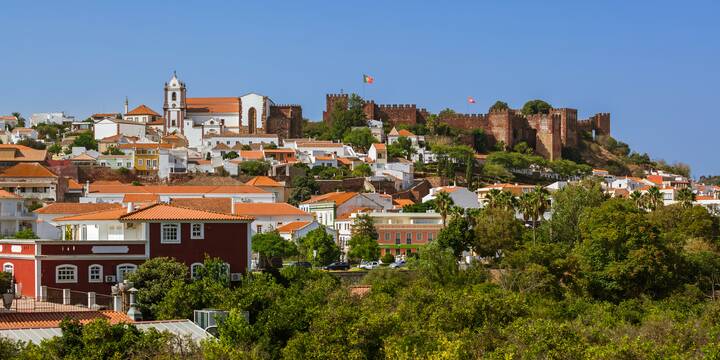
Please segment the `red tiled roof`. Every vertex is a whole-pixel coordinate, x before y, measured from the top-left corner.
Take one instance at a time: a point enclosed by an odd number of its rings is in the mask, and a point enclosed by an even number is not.
[[[50,178],[58,176],[42,165],[38,163],[19,163],[7,169],[0,173],[0,177],[25,178]]]
[[[128,112],[126,115],[145,115],[160,116],[160,114],[159,114],[150,108],[143,104]]]
[[[244,183],[247,185],[256,186],[261,187],[259,186],[272,187],[284,187],[281,184],[269,177],[265,176],[257,176]]]
[[[103,221],[118,220],[123,215],[127,214],[127,209],[123,207],[114,208],[90,212],[67,216],[60,217],[53,219],[56,221]]]
[[[0,189],[0,198],[9,199],[22,199],[22,197],[7,191],[3,189]]]
[[[286,203],[237,203],[234,207],[234,213],[238,215],[259,216],[308,216],[310,214]]]
[[[382,143],[375,143],[371,145],[373,146],[378,150],[384,150],[386,149],[386,145]]]
[[[23,145],[7,144],[0,144],[0,161],[13,161],[36,162],[41,162],[46,160],[48,151],[35,149]]]
[[[122,216],[120,220],[127,221],[183,221],[187,220],[204,221],[251,221],[255,218],[251,216],[242,216],[187,208],[165,204],[155,204]]]
[[[397,206],[402,207],[408,205],[414,205],[415,203],[415,202],[409,199],[393,199],[393,204]]]
[[[238,154],[241,158],[246,159],[258,160],[262,160],[264,159],[264,155],[262,151],[240,151]]]
[[[126,203],[130,202],[135,203],[146,203],[157,202],[161,199],[158,194],[147,193],[133,193],[129,194],[125,194],[123,198],[123,202]]]
[[[58,327],[62,320],[67,318],[80,321],[78,322],[85,324],[97,319],[106,319],[110,324],[129,323],[134,323],[125,313],[110,311],[59,311],[57,312],[4,312],[0,313],[0,329],[17,329],[40,328],[49,328]]]
[[[205,98],[186,98],[187,112],[220,113],[238,113],[240,109],[240,98],[236,97],[209,97]]]
[[[232,198],[172,198],[169,204],[182,207],[215,212],[230,214],[232,213]]]
[[[71,190],[83,190],[84,186],[73,179],[72,178],[68,178],[68,189]]]
[[[281,226],[276,229],[280,233],[292,233],[296,231],[306,227],[307,226],[312,222],[309,221],[298,221],[294,222],[291,222]]]
[[[56,202],[35,210],[34,212],[40,214],[81,214],[106,210],[111,209],[117,209],[122,207],[122,205],[117,203],[70,203]]]
[[[308,200],[302,203],[307,204],[327,202],[333,202],[337,205],[341,205],[359,194],[356,192],[333,192],[325,194],[316,196],[313,196]]]

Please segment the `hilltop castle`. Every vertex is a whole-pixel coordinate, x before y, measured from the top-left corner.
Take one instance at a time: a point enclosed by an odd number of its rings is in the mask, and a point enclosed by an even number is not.
[[[518,110],[510,109],[491,111],[486,114],[463,114],[457,113],[450,116],[443,117],[440,121],[452,127],[470,131],[476,129],[482,129],[487,136],[489,145],[492,146],[502,141],[507,146],[511,147],[523,141],[535,149],[535,153],[552,160],[561,158],[562,147],[573,148],[578,145],[582,132],[586,131],[596,135],[610,135],[610,113],[598,113],[585,120],[578,120],[577,109],[565,108],[551,109],[548,114],[524,115]],[[430,114],[425,108],[419,108],[414,104],[377,104],[372,100],[367,100],[364,105],[364,111],[367,118],[380,120],[388,122],[394,126],[403,124],[408,125],[424,124]],[[326,109],[323,113],[323,120],[329,123],[331,111],[337,101],[348,102],[348,94],[326,94]]]

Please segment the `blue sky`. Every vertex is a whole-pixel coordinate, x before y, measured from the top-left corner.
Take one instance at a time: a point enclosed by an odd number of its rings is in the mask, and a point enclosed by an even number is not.
[[[364,72],[375,76],[376,83],[365,88],[365,96],[382,103],[415,103],[436,112],[448,106],[462,112],[484,112],[498,98],[517,108],[527,99],[542,98],[557,107],[577,107],[582,118],[597,112],[612,112],[612,134],[634,149],[671,162],[680,161],[691,164],[694,176],[720,173],[718,156],[720,85],[720,24],[717,20],[720,4],[710,1],[502,1],[441,2],[437,1],[291,1],[280,2],[252,1],[29,1],[4,3],[0,15],[0,47],[0,113],[60,111],[83,117],[94,112],[120,112],[126,94],[132,106],[144,103],[161,112],[162,86],[174,69],[187,84],[189,96],[234,96],[253,91],[270,96],[277,103],[299,103],[307,118],[320,119],[325,92],[363,92],[361,77]],[[467,106],[466,97],[473,96],[478,104]]]

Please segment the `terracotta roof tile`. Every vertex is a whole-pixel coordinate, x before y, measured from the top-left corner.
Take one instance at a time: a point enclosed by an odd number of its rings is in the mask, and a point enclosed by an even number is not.
[[[23,145],[7,144],[0,144],[0,161],[13,161],[36,162],[41,162],[46,160],[48,151],[35,149]]]
[[[291,222],[281,226],[276,229],[280,233],[292,233],[296,231],[306,227],[307,226],[312,222],[309,221],[298,221],[294,222]]]
[[[393,199],[393,204],[397,206],[402,207],[408,205],[414,205],[415,203],[415,202],[409,199]]]
[[[157,202],[161,199],[158,194],[147,193],[133,193],[129,194],[125,194],[123,198],[123,202],[126,203],[130,202],[135,203],[146,203]]]
[[[243,216],[193,209],[165,204],[155,204],[122,216],[120,220],[127,221],[183,221],[187,220],[192,221],[251,221],[255,218],[251,216]]]
[[[6,312],[0,313],[0,329],[16,329],[39,328],[47,328],[58,327],[62,320],[67,318],[80,321],[80,323],[85,324],[97,319],[106,319],[110,324],[129,323],[134,323],[125,313],[110,311],[60,311],[58,312]]]
[[[0,177],[18,177],[47,178],[58,177],[56,175],[44,166],[38,163],[19,163],[7,169],[0,173]]]
[[[257,176],[244,183],[248,185],[262,187],[260,186],[271,187],[283,187],[283,185],[269,177],[265,176]]]
[[[371,145],[373,146],[378,150],[384,150],[386,149],[386,145],[382,143],[375,143]]]
[[[122,205],[117,203],[71,203],[57,202],[45,206],[34,211],[35,213],[42,214],[81,214],[106,210],[111,209],[118,209],[122,207]]]
[[[73,179],[72,178],[68,178],[68,189],[71,190],[82,190],[84,189],[83,185],[79,183]]]
[[[337,205],[341,205],[359,194],[356,192],[332,192],[326,194],[310,197],[312,198],[302,203],[304,204],[308,204],[328,202],[333,202]]]
[[[123,207],[114,208],[90,212],[74,215],[59,217],[54,219],[54,221],[104,221],[119,220],[121,216],[127,214],[127,209]]]
[[[236,97],[209,97],[207,98],[186,98],[187,111],[190,112],[219,113],[238,113],[240,110],[240,98]]]
[[[128,112],[126,115],[145,115],[160,116],[160,114],[159,114],[150,108],[143,104]]]
[[[99,184],[96,182],[90,184],[90,193],[109,193],[116,194],[139,193],[143,193],[166,194],[170,195],[175,194],[229,194],[252,193],[268,193],[268,192],[255,186],[245,185],[210,185],[206,186],[200,185],[145,185],[137,186],[126,184]]]
[[[232,198],[172,198],[169,203],[172,205],[188,208],[222,213],[231,214],[232,212]]]
[[[286,203],[237,203],[234,207],[235,214],[239,215],[258,216],[309,216],[310,214]]]
[[[118,147],[120,149],[158,149],[163,148],[168,149],[173,147],[173,145],[172,144],[164,143],[127,143],[125,144],[119,144]]]
[[[22,197],[7,191],[3,189],[0,189],[0,198],[7,199],[22,199]]]
[[[240,151],[238,154],[241,158],[245,159],[256,160],[262,160],[265,158],[263,152],[261,151]]]

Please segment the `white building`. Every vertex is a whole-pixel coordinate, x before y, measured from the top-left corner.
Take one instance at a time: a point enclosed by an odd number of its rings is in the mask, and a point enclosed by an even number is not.
[[[35,234],[42,239],[53,239],[57,240],[62,239],[62,231],[52,221],[56,218],[67,216],[83,214],[117,208],[118,209],[123,206],[118,203],[69,203],[55,202],[47,205],[34,211],[36,218],[37,216]]]
[[[259,204],[235,203],[233,211],[234,215],[251,216],[255,218],[251,225],[251,234],[254,235],[258,233],[270,232],[276,230],[284,225],[295,222],[313,222],[313,215],[286,203],[273,203]]]
[[[210,185],[206,186],[196,185],[171,186],[165,185],[144,185],[138,186],[123,184],[90,184],[89,189],[80,200],[81,203],[121,203],[126,194],[140,194],[157,195],[159,201],[168,202],[172,198],[201,198],[205,197],[210,198],[232,198],[234,203],[270,203],[275,202],[275,198],[274,194],[253,186],[245,185]]]
[[[422,201],[425,202],[430,201],[435,199],[437,193],[442,192],[447,192],[453,200],[455,206],[458,206],[464,209],[471,208],[481,208],[480,204],[478,200],[478,195],[464,187],[454,186],[441,187],[431,188],[429,194],[423,197]]]
[[[99,140],[116,135],[133,136],[139,137],[141,138],[146,136],[146,128],[145,124],[132,121],[123,120],[106,118],[95,123],[94,126],[94,139]]]
[[[38,133],[35,129],[29,128],[21,128],[17,127],[12,130],[10,137],[11,142],[15,144],[23,140],[29,139],[32,140],[38,140]]]
[[[23,198],[0,188],[0,235],[7,237],[12,236],[20,230],[25,229],[33,229],[35,218],[33,214],[28,212],[24,204],[24,200]]]
[[[32,127],[41,124],[54,124],[59,125],[65,123],[71,123],[75,121],[75,116],[68,116],[63,112],[50,112],[48,113],[33,113],[30,118],[30,124],[26,126]]]

